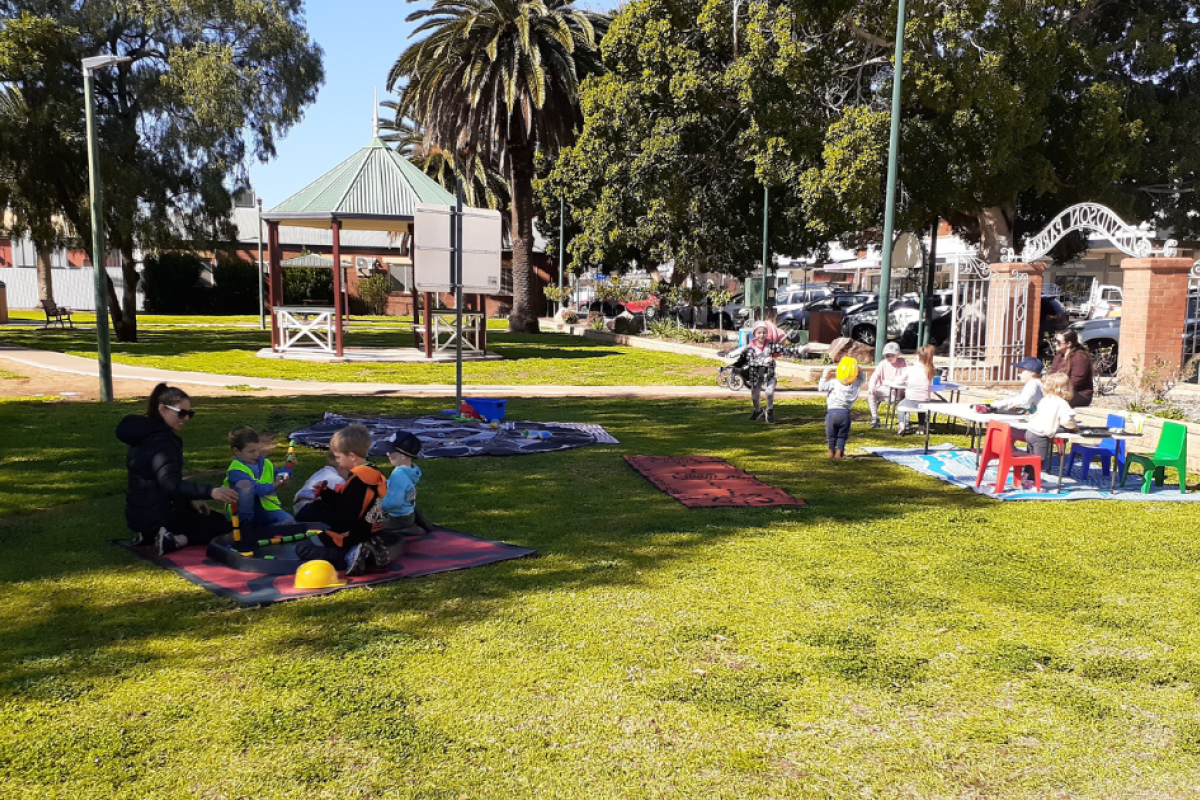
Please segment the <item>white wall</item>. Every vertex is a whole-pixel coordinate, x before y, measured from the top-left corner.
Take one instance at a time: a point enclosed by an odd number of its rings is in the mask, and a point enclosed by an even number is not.
[[[53,294],[56,304],[78,311],[95,311],[94,272],[92,268],[53,268],[52,273]],[[0,269],[0,281],[6,285],[8,307],[14,309],[40,309],[36,267],[14,267]],[[124,277],[120,268],[110,267],[106,270],[113,281],[118,296],[123,296]],[[144,310],[144,294],[138,290],[137,297],[137,307],[139,311]]]

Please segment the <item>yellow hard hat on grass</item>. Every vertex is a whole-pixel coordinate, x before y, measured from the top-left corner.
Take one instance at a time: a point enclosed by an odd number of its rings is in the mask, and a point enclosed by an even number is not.
[[[859,374],[859,366],[857,360],[851,357],[844,357],[839,363],[836,372],[838,380],[842,383],[847,385],[853,383],[857,378]]]
[[[297,570],[294,583],[295,588],[302,589],[319,589],[345,585],[347,581],[338,579],[337,571],[330,562],[323,560],[313,560],[305,563]]]

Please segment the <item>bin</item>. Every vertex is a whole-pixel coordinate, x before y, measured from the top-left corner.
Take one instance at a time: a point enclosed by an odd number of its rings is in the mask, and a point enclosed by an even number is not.
[[[813,343],[830,344],[841,335],[840,331],[842,318],[842,311],[816,311],[809,314],[809,341]]]
[[[475,411],[488,420],[503,420],[505,417],[506,405],[506,399],[492,398],[464,398],[464,402],[469,403]]]

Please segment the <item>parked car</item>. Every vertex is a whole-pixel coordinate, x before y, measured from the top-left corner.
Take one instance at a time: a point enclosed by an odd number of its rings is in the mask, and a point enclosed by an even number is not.
[[[847,310],[844,314],[841,326],[841,335],[871,346],[875,345],[877,329],[879,302],[875,300]],[[920,310],[918,304],[909,299],[899,298],[891,301],[888,307],[887,340],[900,340],[909,328],[919,322]]]
[[[818,300],[830,297],[835,293],[826,285],[810,285],[797,284],[783,287],[777,291],[775,307],[780,318],[785,313],[801,310],[807,305]]]
[[[837,292],[825,297],[811,301],[802,307],[784,311],[779,314],[777,320],[780,327],[807,330],[809,326],[809,316],[811,312],[826,311],[837,311],[844,312],[848,309],[876,299],[877,295],[873,293],[865,293]]]

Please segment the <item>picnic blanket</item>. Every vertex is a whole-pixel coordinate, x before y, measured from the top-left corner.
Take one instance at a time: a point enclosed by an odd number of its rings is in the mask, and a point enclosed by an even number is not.
[[[764,483],[720,458],[700,456],[668,457],[646,456],[624,456],[628,464],[657,487],[689,508],[713,507],[804,506],[805,502],[780,489]]]
[[[294,441],[314,448],[327,449],[331,438],[336,431],[353,423],[361,423],[371,432],[373,443],[371,455],[384,454],[383,442],[402,430],[418,437],[422,444],[421,458],[480,456],[507,456],[564,450],[602,443],[620,443],[599,425],[579,423],[513,421],[494,431],[488,423],[466,422],[432,416],[379,418],[353,417],[328,413],[319,422],[294,432],[289,436]]]
[[[344,578],[348,583],[342,586],[317,589],[297,589],[294,585],[294,574],[269,574],[240,571],[208,556],[204,547],[186,547],[164,556],[156,556],[150,547],[138,546],[119,540],[114,542],[139,557],[175,572],[187,580],[216,594],[247,605],[260,605],[335,592],[341,590],[469,568],[530,555],[537,550],[483,539],[460,532],[439,527],[431,533],[408,539],[408,551],[392,563],[386,571]]]
[[[1010,487],[998,495],[993,492],[997,477],[995,463],[988,467],[980,487],[976,489],[977,460],[974,452],[947,444],[930,447],[930,454],[924,454],[922,447],[901,449],[877,447],[863,449],[885,459],[954,485],[1000,501],[1046,501],[1111,500],[1141,502],[1200,502],[1200,492],[1180,493],[1177,482],[1153,488],[1146,495],[1140,492],[1142,481],[1140,473],[1131,471],[1126,489],[1121,489],[1118,475],[1116,493],[1110,491],[1110,476],[1103,476],[1098,464],[1093,464],[1085,481],[1080,481],[1078,462],[1071,478],[1064,474],[1062,493],[1055,492],[1057,481],[1057,455],[1053,458],[1052,471],[1041,474],[1043,492]],[[1172,471],[1167,481],[1174,481]]]

